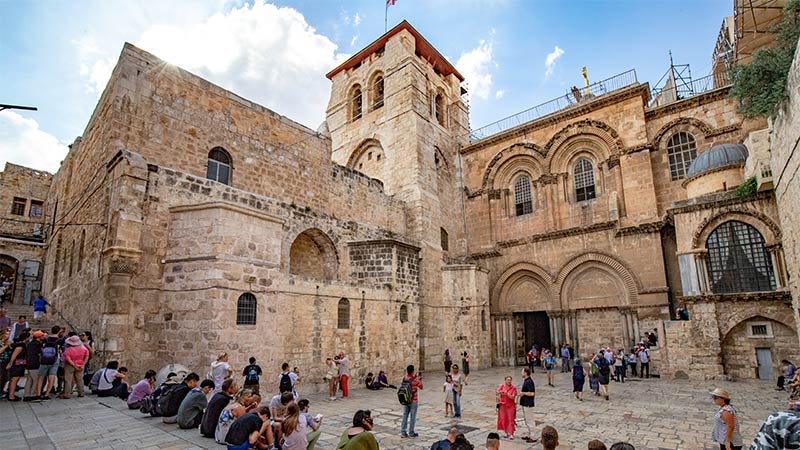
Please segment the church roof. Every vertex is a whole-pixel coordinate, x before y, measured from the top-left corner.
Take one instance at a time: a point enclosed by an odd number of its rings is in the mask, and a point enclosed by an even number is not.
[[[697,176],[715,169],[746,162],[748,154],[747,147],[743,144],[723,144],[714,146],[698,155],[691,164],[687,171],[686,178],[688,179]]]
[[[464,82],[464,77],[415,29],[405,20],[393,28],[330,72],[326,74],[327,79],[331,79],[340,72],[349,69],[353,67],[384,46],[391,37],[403,30],[407,30],[414,36],[416,45],[415,52],[433,65],[434,70],[446,76],[453,74],[461,81]]]

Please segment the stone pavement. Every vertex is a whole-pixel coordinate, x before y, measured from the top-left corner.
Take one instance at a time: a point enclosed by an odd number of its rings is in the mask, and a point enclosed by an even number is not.
[[[558,429],[562,448],[585,449],[587,441],[597,438],[609,445],[622,439],[631,443],[638,449],[717,449],[708,439],[715,408],[708,393],[715,385],[728,389],[733,397],[733,405],[740,411],[741,429],[747,447],[766,415],[783,408],[787,394],[775,391],[769,382],[698,382],[653,379],[645,380],[634,379],[624,384],[612,383],[610,387],[611,400],[607,402],[588,393],[584,402],[578,402],[571,394],[571,380],[568,374],[558,374],[555,388],[547,386],[544,374],[537,372],[534,379],[538,388],[536,406],[528,417],[538,436],[543,425],[553,425]],[[180,430],[174,425],[164,425],[159,419],[142,416],[138,411],[129,411],[121,400],[88,396],[69,400],[53,400],[40,403],[0,402],[0,446],[3,450],[26,449],[225,449],[193,430]],[[520,368],[492,368],[472,373],[462,401],[463,418],[459,421],[444,417],[440,377],[426,374],[424,378],[425,389],[421,392],[416,431],[421,435],[415,439],[401,439],[398,434],[402,411],[393,390],[371,391],[356,389],[351,391],[351,398],[329,402],[322,393],[309,395],[312,413],[323,413],[323,433],[317,448],[324,450],[333,448],[357,409],[371,408],[375,422],[375,433],[383,450],[428,449],[435,440],[442,439],[451,424],[461,425],[476,449],[482,449],[486,434],[493,429],[496,421],[494,391],[506,374],[513,374],[515,384],[521,381]],[[519,439],[521,429],[514,441],[502,440],[501,449],[506,450],[541,449],[540,445],[527,444]]]

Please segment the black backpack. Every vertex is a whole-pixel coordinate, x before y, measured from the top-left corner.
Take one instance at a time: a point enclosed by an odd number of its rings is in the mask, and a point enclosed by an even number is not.
[[[163,390],[161,394],[158,398],[155,405],[153,411],[151,411],[151,415],[156,416],[162,416],[166,413],[164,411],[169,408],[170,403],[172,398],[175,394],[181,384],[175,384]]]
[[[412,383],[414,379],[413,377],[411,378],[404,378],[397,392],[398,400],[401,405],[408,405],[412,403],[413,399],[413,394]]]
[[[292,381],[290,376],[289,373],[284,373],[286,374],[282,374],[279,386],[279,392],[281,393],[288,392],[292,392]]]

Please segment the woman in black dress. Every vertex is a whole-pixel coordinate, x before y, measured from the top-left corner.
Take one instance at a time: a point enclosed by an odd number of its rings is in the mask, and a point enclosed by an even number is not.
[[[461,366],[464,377],[463,383],[464,385],[468,384],[467,382],[469,375],[470,371],[469,364],[469,359],[468,355],[466,351],[464,351],[462,355],[462,366]]]

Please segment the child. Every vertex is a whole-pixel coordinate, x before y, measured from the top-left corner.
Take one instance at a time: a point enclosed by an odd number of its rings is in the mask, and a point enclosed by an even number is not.
[[[443,385],[444,398],[445,404],[445,417],[447,417],[454,414],[454,408],[453,403],[454,399],[453,392],[454,386],[452,376],[448,374],[446,377],[446,381]]]

